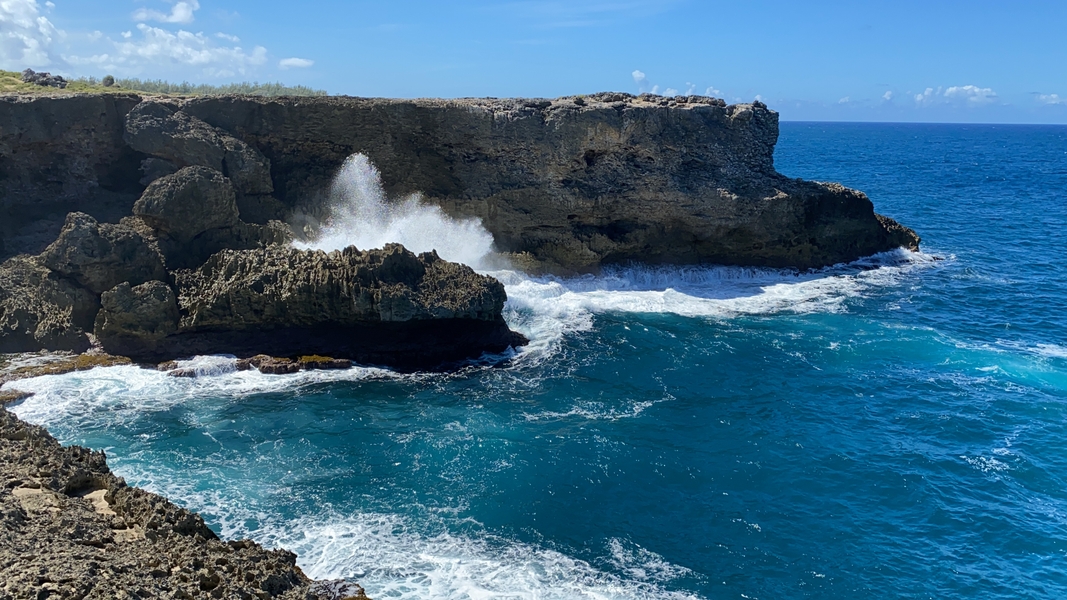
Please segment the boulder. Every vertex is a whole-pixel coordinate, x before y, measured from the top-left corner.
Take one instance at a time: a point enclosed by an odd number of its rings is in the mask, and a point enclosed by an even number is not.
[[[83,213],[75,212],[68,215],[59,236],[40,256],[40,262],[53,271],[76,281],[82,286],[96,294],[100,294],[124,281],[137,285],[152,280],[167,278],[167,273],[159,253],[149,245],[141,235],[130,227],[120,224],[100,224],[92,217]]]
[[[46,87],[52,87],[60,89],[65,89],[69,83],[61,76],[54,76],[47,72],[37,72],[27,68],[21,73],[21,78],[24,83],[29,83]]]
[[[200,354],[310,356],[312,368],[339,368],[349,361],[388,365],[403,369],[436,368],[526,343],[525,338],[509,330],[501,315],[506,296],[502,284],[465,266],[441,260],[433,252],[417,256],[395,243],[380,250],[360,251],[354,248],[328,253],[277,246],[245,251],[222,250],[197,269],[176,270],[177,305],[172,304],[168,288],[160,282],[137,287],[121,285],[104,294],[95,332],[104,348],[143,361],[157,361]],[[301,361],[277,361],[263,372],[286,372],[303,368]],[[250,360],[238,364],[239,370],[257,366],[259,361]]]
[[[97,295],[42,265],[35,257],[20,255],[0,264],[0,353],[32,352],[42,350],[66,350],[81,352],[91,347],[87,334],[92,328],[93,320],[99,308],[99,299]]]
[[[220,129],[216,128],[169,105],[146,100],[130,111],[126,118],[124,139],[135,150],[170,162],[180,167],[196,165],[209,167],[224,173],[232,180],[237,189],[246,194],[269,194],[273,192],[269,161],[256,149]]]
[[[211,229],[232,227],[241,223],[234,190],[229,180],[219,170],[198,166],[184,168],[173,174],[161,177],[150,184],[134,205],[133,213],[153,228],[180,242],[186,242]]]
[[[179,315],[175,294],[169,286],[161,281],[152,281],[136,286],[124,282],[101,295],[101,309],[96,317],[94,334],[101,345],[108,353],[129,356],[141,356],[161,351],[165,338],[177,331]]]

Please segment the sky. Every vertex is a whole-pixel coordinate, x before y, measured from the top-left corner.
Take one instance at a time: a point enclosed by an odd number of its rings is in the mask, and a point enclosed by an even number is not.
[[[764,101],[785,120],[1025,123],[1067,123],[1067,1],[852,0],[847,2],[787,0],[469,0],[305,1],[281,0],[0,0],[0,69],[32,69],[70,76],[113,76],[204,83],[274,81],[311,86],[335,94],[381,97],[552,97],[608,91],[711,95],[733,102]]]

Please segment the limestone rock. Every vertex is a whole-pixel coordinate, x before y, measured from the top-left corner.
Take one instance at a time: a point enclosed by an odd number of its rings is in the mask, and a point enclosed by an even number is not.
[[[186,242],[209,230],[234,226],[240,223],[235,193],[231,183],[217,170],[205,167],[195,166],[184,168],[173,174],[164,176],[151,183],[133,207],[133,212],[153,228],[167,234],[177,241]]]
[[[249,540],[220,541],[199,515],[186,510],[157,495],[130,486],[110,472],[104,454],[76,446],[63,447],[42,428],[24,423],[0,406],[0,479],[6,483],[0,489],[0,564],[4,565],[0,593],[4,598],[122,598],[135,593],[138,597],[215,598],[273,598],[277,600],[366,600],[360,586],[338,582],[313,582],[295,564],[296,555],[284,550],[267,550]]]
[[[181,111],[172,106],[158,102],[146,101],[138,105],[127,115],[124,138],[131,147],[139,151],[168,161],[179,166],[201,165],[224,173],[243,194],[270,194],[273,190],[269,162],[259,151],[233,136]]]
[[[124,281],[136,285],[155,279],[165,279],[167,275],[161,258],[135,230],[120,224],[100,224],[88,214],[74,212],[69,214],[58,238],[40,256],[40,263],[59,274],[72,278],[94,294],[99,294]]]
[[[328,254],[279,246],[243,251],[223,250],[198,269],[175,271],[180,319],[176,332],[155,344],[116,346],[108,332],[98,326],[98,337],[108,351],[121,351],[139,360],[159,360],[197,354],[229,353],[244,357],[260,353],[278,356],[320,356],[407,368],[431,368],[524,344],[525,338],[510,331],[500,315],[506,298],[502,284],[465,266],[444,261],[431,252],[418,256],[393,243],[380,250],[360,251],[354,248]],[[106,294],[98,325],[112,314],[132,312],[141,300],[112,308],[111,294],[125,299],[138,290],[121,286]],[[268,367],[276,372],[302,368],[296,360],[289,366]],[[325,361],[320,367],[340,367],[342,363]],[[237,368],[258,367],[251,360]]]
[[[321,216],[330,209],[322,193],[349,154],[362,151],[381,171],[383,184],[393,198],[417,192],[455,218],[479,217],[501,250],[526,257],[530,269],[563,273],[596,271],[605,264],[632,262],[683,264],[710,263],[809,268],[844,262],[902,246],[915,249],[919,240],[913,231],[876,216],[870,198],[841,186],[801,181],[777,173],[772,155],[778,138],[778,114],[762,103],[728,105],[720,99],[697,96],[673,97],[604,93],[581,98],[529,99],[394,100],[332,97],[311,99],[228,97],[197,98],[186,103],[182,110],[220,128],[240,132],[243,140],[270,151],[277,198],[297,213]]]
[[[107,352],[114,354],[136,356],[157,352],[167,336],[176,333],[179,319],[178,305],[173,290],[162,281],[152,281],[136,286],[123,283],[101,295],[101,309],[96,317],[94,333],[98,341]]]
[[[92,328],[92,323],[100,304],[97,295],[44,267],[33,257],[23,255],[12,258],[0,265],[0,353],[31,352],[41,350],[69,350],[80,352],[89,348],[90,342],[86,335]]]

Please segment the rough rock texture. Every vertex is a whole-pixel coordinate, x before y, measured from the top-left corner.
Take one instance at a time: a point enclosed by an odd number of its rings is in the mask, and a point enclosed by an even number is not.
[[[92,331],[92,324],[99,306],[98,296],[44,267],[35,257],[19,256],[0,264],[0,353],[35,351],[41,349],[83,351],[91,345],[86,333]]]
[[[563,272],[595,270],[600,264],[625,261],[819,267],[898,247],[917,248],[918,238],[909,230],[876,217],[869,198],[843,186],[800,181],[776,173],[772,156],[778,134],[778,115],[761,103],[726,106],[721,100],[699,97],[670,98],[596,93],[576,103],[574,97],[551,100],[395,100],[344,98],[303,99],[235,97],[215,97],[192,100],[181,109],[258,147],[271,161],[277,197],[288,206],[316,216],[324,216],[322,192],[346,157],[355,152],[365,153],[379,168],[388,191],[395,196],[418,192],[453,215],[479,217],[505,252],[529,253],[535,266]]]
[[[131,147],[140,152],[166,160],[178,166],[202,165],[220,171],[230,178],[238,189],[247,194],[268,194],[273,191],[269,161],[254,148],[197,118],[178,110],[173,106],[159,102],[147,100],[135,107],[126,118],[124,138]]]
[[[365,599],[359,585],[342,582],[312,582],[295,564],[296,555],[284,550],[269,551],[248,540],[221,542],[199,515],[178,507],[162,497],[125,484],[108,470],[104,454],[76,446],[64,448],[42,428],[26,424],[4,409],[0,411],[0,599],[165,597],[170,598],[264,598],[312,600]]]
[[[141,191],[139,164],[145,157],[125,144],[123,137],[125,115],[142,100],[134,95],[108,94],[103,95],[27,96],[0,96],[0,236],[3,240],[3,259],[19,253],[37,254],[56,238],[69,212],[85,212],[102,221],[115,222],[128,212]]]
[[[15,208],[22,226],[0,224],[5,253],[40,252],[43,232],[58,232],[54,206],[95,215],[135,200],[143,179],[166,173],[167,165],[150,162],[142,174],[141,162],[150,157],[176,166],[203,165],[220,171],[233,182],[244,220],[262,224],[273,218],[313,223],[329,213],[325,197],[331,179],[348,155],[363,151],[377,165],[389,192],[395,196],[418,192],[453,216],[481,218],[501,250],[521,255],[532,268],[564,272],[591,271],[606,263],[629,261],[817,267],[899,247],[917,248],[918,236],[890,220],[877,218],[866,195],[840,186],[793,180],[774,171],[773,152],[778,133],[778,115],[760,103],[727,106],[720,100],[695,96],[671,98],[607,93],[552,100],[525,99],[392,100],[333,97],[303,98],[216,97],[136,103],[136,97],[0,97],[0,207]]]
[[[418,256],[393,243],[380,250],[360,251],[354,248],[328,254],[277,246],[253,251],[222,250],[199,269],[175,272],[180,316],[176,330],[162,339],[159,334],[170,329],[174,313],[168,294],[155,282],[134,288],[122,284],[104,295],[103,306],[97,319],[97,336],[105,350],[148,362],[198,354],[228,353],[246,357],[262,353],[278,356],[322,355],[406,369],[435,367],[524,344],[526,339],[510,331],[500,315],[506,298],[503,285],[462,265],[441,260],[433,252]]]
[[[209,230],[236,226],[240,221],[235,192],[229,180],[218,170],[197,166],[184,168],[173,174],[160,177],[150,184],[133,206],[133,214],[138,216],[153,228],[180,242],[187,242]]]
[[[75,212],[69,214],[57,240],[47,247],[40,257],[41,264],[63,276],[72,278],[80,285],[98,295],[124,281],[135,285],[156,279],[165,279],[167,274],[159,253],[151,247],[139,233],[127,226],[114,224],[100,224],[90,215]]]
[[[125,282],[102,294],[101,299],[102,307],[96,317],[94,333],[99,342],[111,353],[126,356],[135,356],[165,352],[161,346],[167,336],[176,333],[180,315],[174,291],[163,281],[151,281],[137,286],[132,286]]]

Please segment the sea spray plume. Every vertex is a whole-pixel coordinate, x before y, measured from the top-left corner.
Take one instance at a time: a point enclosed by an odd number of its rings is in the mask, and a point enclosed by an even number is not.
[[[435,250],[442,259],[469,265],[478,270],[500,268],[502,259],[493,249],[493,237],[477,219],[454,219],[445,214],[439,207],[423,203],[420,195],[412,194],[400,200],[388,200],[382,186],[379,172],[366,155],[357,152],[347,159],[335,178],[330,190],[330,216],[318,239],[296,245],[306,249],[337,250],[353,245],[361,249],[379,248],[390,242],[396,242],[417,253]]]

